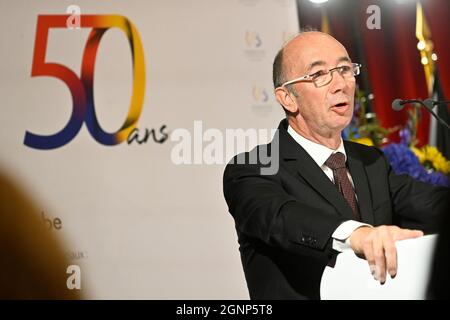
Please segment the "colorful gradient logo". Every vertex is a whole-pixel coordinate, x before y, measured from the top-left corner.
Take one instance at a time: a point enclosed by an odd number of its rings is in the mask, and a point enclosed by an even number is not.
[[[64,82],[70,91],[73,105],[71,117],[64,128],[60,131],[51,135],[40,135],[26,131],[24,139],[24,144],[29,147],[42,150],[59,148],[70,142],[78,133],[85,122],[89,132],[94,139],[101,144],[111,146],[116,145],[127,139],[128,135],[134,130],[142,110],[145,90],[145,64],[142,44],[138,33],[135,27],[127,18],[117,15],[80,15],[81,28],[92,28],[85,46],[81,66],[81,74],[79,78],[76,73],[62,64],[47,62],[45,59],[49,28],[67,28],[67,22],[69,15],[38,15],[32,70],[31,77],[47,76],[56,78]],[[120,28],[128,38],[132,55],[133,85],[131,100],[127,117],[120,129],[113,133],[104,131],[101,127],[95,112],[93,89],[94,70],[98,46],[103,36],[109,28]]]
[[[257,32],[253,31],[249,31],[247,30],[245,34],[245,40],[248,46],[250,47],[257,48],[261,47],[262,43],[261,37],[260,36]]]
[[[253,86],[252,91],[253,98],[255,102],[262,103],[260,102],[264,103],[268,101],[269,100],[269,96],[267,92],[263,87],[257,86]]]

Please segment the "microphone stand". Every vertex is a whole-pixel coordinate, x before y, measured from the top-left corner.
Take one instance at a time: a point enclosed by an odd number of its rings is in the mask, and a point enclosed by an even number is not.
[[[426,99],[425,101],[418,99],[402,100],[398,99],[393,102],[399,101],[397,102],[401,104],[399,105],[403,105],[408,103],[412,103],[416,102],[424,106],[426,110],[430,112],[438,121],[441,124],[449,130],[450,130],[450,125],[448,124],[441,118],[432,110],[433,106],[433,105],[450,103],[450,101],[434,101],[430,99]],[[395,109],[394,110],[398,111],[401,109]]]
[[[450,130],[450,126],[432,110],[433,106],[436,105],[441,104],[445,104],[450,103],[450,101],[434,101],[430,99],[427,99],[423,101],[418,100],[418,102],[422,104],[437,120],[449,130]]]

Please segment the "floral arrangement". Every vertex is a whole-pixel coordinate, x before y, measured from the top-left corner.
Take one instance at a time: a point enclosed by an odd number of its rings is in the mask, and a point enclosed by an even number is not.
[[[356,94],[354,116],[352,121],[343,134],[346,139],[371,146],[375,146],[381,149],[385,154],[395,173],[400,174],[407,174],[418,180],[436,185],[445,186],[450,187],[450,163],[436,147],[427,145],[420,148],[416,147],[417,142],[416,138],[417,124],[419,120],[418,108],[412,108],[412,110],[408,110],[409,119],[403,128],[399,126],[387,129],[380,126],[375,113],[366,113],[366,102],[374,97],[370,95],[366,97],[362,91],[358,90]],[[400,143],[391,143],[388,138],[389,134],[399,129]]]
[[[425,146],[421,149],[411,148],[404,144],[400,143],[394,143],[386,146],[382,149],[389,161],[393,169],[397,174],[401,174],[405,173],[418,180],[436,185],[438,185],[450,187],[450,181],[446,175],[449,172],[450,164],[435,147]],[[421,154],[423,158],[419,158],[417,154]],[[431,157],[424,156],[428,153]]]

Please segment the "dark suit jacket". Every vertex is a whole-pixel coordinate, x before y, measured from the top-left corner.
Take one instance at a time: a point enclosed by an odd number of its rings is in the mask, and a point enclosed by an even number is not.
[[[249,164],[249,160],[258,158],[260,148],[266,148],[275,155],[277,150],[272,146],[274,141],[267,145],[259,146],[250,152],[237,156],[227,165],[224,175],[224,194],[230,212],[234,219],[239,241],[242,262],[251,299],[320,299],[320,280],[325,267],[338,253],[332,249],[332,234],[341,223],[352,218],[352,210],[336,187],[309,155],[287,132],[287,121],[283,120],[276,135],[279,139],[279,171],[272,175],[260,175],[260,169],[265,166],[261,163]],[[415,180],[406,175],[396,175],[391,169],[382,152],[376,148],[345,141],[348,167],[354,183],[363,222],[376,226],[396,224],[408,228],[418,228],[428,233],[436,231],[440,214],[449,210],[448,199],[450,189],[432,186]],[[248,164],[237,164],[238,157],[245,157]]]

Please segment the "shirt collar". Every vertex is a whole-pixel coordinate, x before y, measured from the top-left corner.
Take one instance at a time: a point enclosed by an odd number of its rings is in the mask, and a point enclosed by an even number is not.
[[[345,157],[346,162],[346,154],[342,138],[341,138],[339,147],[335,150],[329,148],[320,144],[314,142],[305,138],[298,133],[289,125],[287,131],[300,146],[304,148],[306,152],[310,155],[320,168],[325,165],[324,164],[329,157],[333,154],[339,152],[343,153]]]

